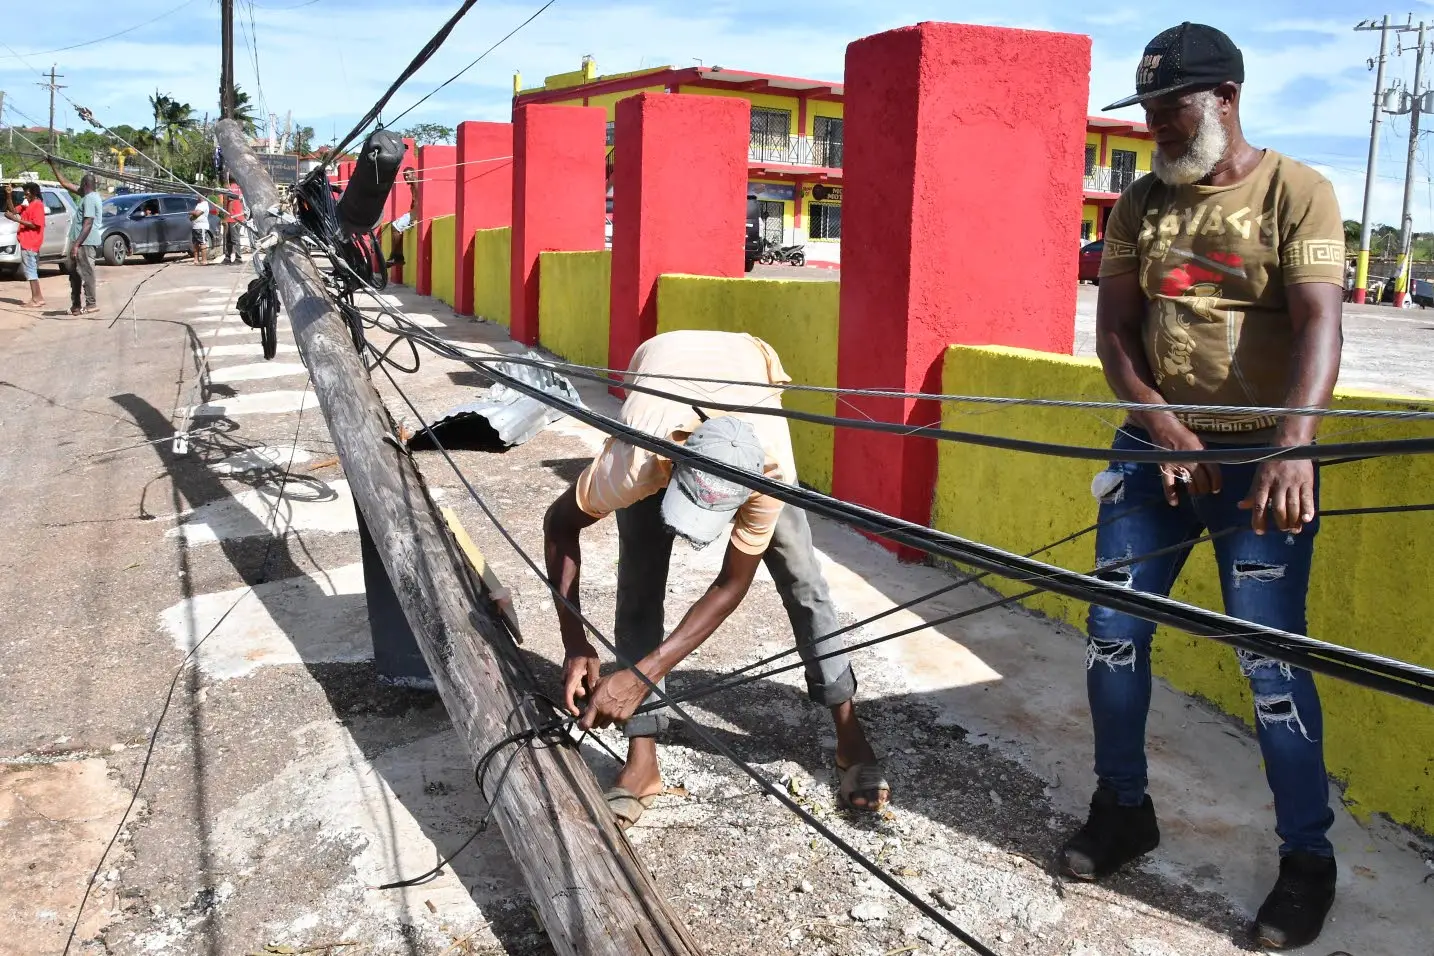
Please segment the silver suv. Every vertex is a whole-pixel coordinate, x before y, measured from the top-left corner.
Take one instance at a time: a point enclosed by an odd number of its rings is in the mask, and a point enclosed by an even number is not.
[[[70,195],[57,183],[40,180],[41,197],[46,209],[46,224],[39,258],[41,263],[52,262],[58,265],[63,273],[67,268],[69,245],[68,234],[76,208]],[[0,216],[0,278],[10,279],[19,275],[21,262],[17,222]],[[14,204],[18,210],[23,201],[23,190],[17,186],[12,189]]]

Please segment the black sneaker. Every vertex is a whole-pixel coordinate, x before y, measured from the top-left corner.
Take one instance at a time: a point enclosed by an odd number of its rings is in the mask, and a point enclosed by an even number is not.
[[[1139,807],[1120,806],[1113,791],[1102,788],[1096,791],[1091,802],[1090,816],[1084,826],[1065,843],[1059,854],[1060,869],[1064,875],[1083,880],[1097,880],[1114,872],[1127,863],[1155,849],[1159,844],[1160,836],[1152,800],[1147,794]]]
[[[1337,865],[1335,859],[1304,852],[1295,852],[1281,858],[1279,876],[1273,888],[1258,911],[1254,931],[1258,944],[1264,948],[1280,949],[1301,947],[1316,941],[1336,895]]]

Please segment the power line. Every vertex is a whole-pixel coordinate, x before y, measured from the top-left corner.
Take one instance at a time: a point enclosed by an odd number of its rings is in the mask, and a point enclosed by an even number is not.
[[[40,51],[27,54],[33,56],[45,56],[60,52],[64,52],[96,44],[125,35],[163,19],[191,5],[196,0],[185,0],[185,2],[146,21],[108,35],[79,43],[50,50]],[[23,55],[12,51],[8,56],[0,56],[0,59],[23,58]]]

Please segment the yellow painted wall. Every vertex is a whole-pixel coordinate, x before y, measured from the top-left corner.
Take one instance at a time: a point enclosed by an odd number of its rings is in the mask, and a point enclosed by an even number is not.
[[[451,306],[455,303],[455,252],[454,245],[456,216],[446,216],[436,218],[431,222],[431,247],[433,259],[431,273],[431,295]]]
[[[622,99],[644,93],[665,93],[666,86],[656,86],[654,87],[597,95],[588,97],[587,105],[591,107],[601,107],[605,109],[607,118],[610,122],[615,120],[615,104]],[[579,98],[563,105],[583,105],[583,99]]]
[[[1310,633],[1315,637],[1434,667],[1434,592],[1428,570],[1434,563],[1434,513],[1329,518],[1321,527],[1309,595]],[[1024,554],[1094,522],[1098,508],[1088,489],[1101,463],[1008,452],[946,442],[940,448],[932,526]],[[1347,784],[1346,799],[1363,812],[1379,812],[1427,832],[1434,832],[1434,710],[1320,676],[1318,682],[1325,708],[1326,755],[1330,772]],[[1097,361],[1021,350],[957,346],[947,351],[942,386],[947,393],[1009,396],[1111,399]],[[1250,723],[1253,703],[1232,649],[1210,640],[1161,629],[1153,656],[1157,672],[1180,690],[1198,695]],[[1340,465],[1322,471],[1322,503],[1327,510],[1427,501],[1434,484],[1434,457],[1417,455]],[[945,428],[1091,446],[1108,445],[1112,429],[1090,412],[1036,408],[992,412],[989,407],[948,404],[942,412]],[[1173,594],[1177,599],[1216,610],[1222,606],[1211,548],[1198,546]],[[1038,557],[1065,567],[1088,572],[1094,564],[1093,534]],[[1086,604],[1045,593],[1026,602],[1032,608],[1084,628]],[[1395,399],[1341,392],[1335,407],[1397,408],[1430,407]],[[1411,437],[1422,431],[1415,425],[1383,424],[1357,435],[1358,439]],[[1338,421],[1323,429],[1332,438],[1352,425]],[[987,581],[1009,595],[1017,586],[993,577]]]
[[[738,90],[726,90],[695,86],[681,86],[678,91],[685,94],[728,97],[746,99],[755,107],[777,109],[790,111],[789,135],[798,135],[799,100],[794,96],[783,96]]]
[[[609,321],[611,286],[611,250],[577,252],[544,252],[540,254],[540,272],[539,333],[542,346],[572,362],[599,367],[608,367]]]
[[[807,121],[802,136],[814,136],[814,121],[817,116],[842,118],[844,114],[844,105],[841,101],[809,100],[807,110]]]
[[[402,283],[410,287],[416,287],[417,268],[419,259],[418,242],[419,228],[415,225],[402,233],[402,241],[404,261],[402,268]]]
[[[511,230],[508,226],[492,229],[476,230],[474,234],[474,315],[510,328]]]
[[[786,280],[729,279],[665,274],[658,282],[658,333],[684,329],[707,329],[749,333],[772,344],[793,382],[830,387],[836,385],[839,283]],[[832,484],[832,430],[825,426],[791,421],[793,446],[800,482],[828,493]],[[782,403],[789,409],[834,416],[835,396],[828,394],[787,392]]]
[[[1122,136],[1111,135],[1107,136],[1106,159],[1105,165],[1111,166],[1111,152],[1117,149],[1131,151],[1137,153],[1136,164],[1136,169],[1147,173],[1151,168],[1151,158],[1154,145],[1153,141]]]

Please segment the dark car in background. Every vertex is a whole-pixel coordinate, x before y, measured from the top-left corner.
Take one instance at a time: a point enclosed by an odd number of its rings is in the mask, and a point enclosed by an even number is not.
[[[1104,239],[1098,239],[1082,246],[1079,253],[1078,264],[1078,281],[1087,281],[1099,285],[1099,271],[1103,254]]]
[[[132,255],[140,255],[148,262],[158,262],[170,253],[189,253],[192,224],[189,215],[199,200],[193,195],[140,193],[114,196],[103,202],[102,242],[101,247],[104,260],[108,265],[121,265]],[[212,208],[207,220],[212,251],[219,241],[219,220]]]

